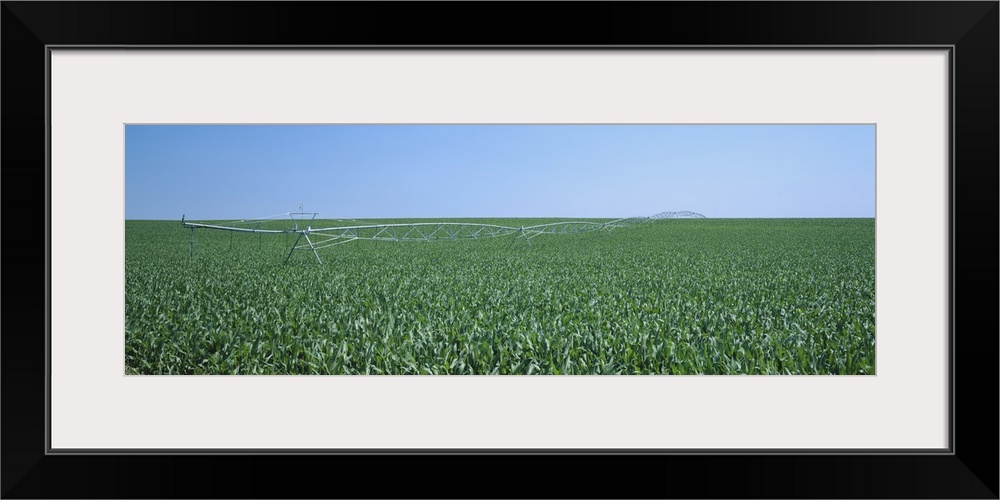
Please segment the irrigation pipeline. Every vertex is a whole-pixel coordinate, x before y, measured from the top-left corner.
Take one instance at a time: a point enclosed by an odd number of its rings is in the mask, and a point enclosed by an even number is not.
[[[263,222],[272,222],[278,219],[246,219],[220,224],[188,222],[183,215],[181,221],[182,227],[191,229],[190,256],[194,251],[194,229],[203,229],[260,234],[298,234],[285,260],[285,264],[296,250],[311,250],[320,264],[322,263],[318,250],[357,240],[397,241],[422,241],[493,238],[514,235],[511,244],[522,238],[529,246],[531,239],[544,234],[571,234],[598,231],[607,231],[661,219],[680,218],[705,218],[700,213],[685,212],[663,212],[647,217],[630,217],[605,222],[583,221],[568,221],[517,227],[477,223],[449,222],[430,222],[358,225],[312,228],[311,224],[319,213],[294,212],[285,214],[291,218],[282,220],[293,225],[289,228],[281,229],[261,228]]]

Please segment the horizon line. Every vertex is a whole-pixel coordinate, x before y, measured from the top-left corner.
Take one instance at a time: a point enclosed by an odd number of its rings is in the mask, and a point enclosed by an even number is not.
[[[387,219],[537,219],[541,218],[554,219],[619,219],[624,217],[612,216],[598,216],[583,217],[546,215],[533,215],[529,216],[441,216],[437,217],[393,216],[371,217],[318,217],[314,220],[364,220]],[[874,219],[876,216],[842,216],[829,215],[825,216],[750,216],[716,217],[706,216],[697,218],[712,219],[840,219]],[[233,221],[240,220],[246,221],[271,220],[293,220],[279,217],[251,218],[227,217],[221,217],[190,219],[184,218],[191,221],[202,220],[229,220]],[[181,221],[183,218],[126,218],[123,220],[173,221]],[[650,216],[627,216],[626,218],[637,218]],[[676,219],[696,219],[689,217],[677,217]],[[658,219],[661,220],[670,220],[671,218]],[[305,219],[294,219],[300,221]]]

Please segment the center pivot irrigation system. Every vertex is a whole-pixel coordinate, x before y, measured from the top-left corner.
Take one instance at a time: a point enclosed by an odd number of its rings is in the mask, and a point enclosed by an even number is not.
[[[557,222],[530,226],[512,227],[478,223],[450,222],[429,222],[386,224],[351,225],[314,228],[311,224],[316,221],[317,212],[291,212],[280,215],[282,219],[269,218],[248,219],[214,224],[187,222],[183,215],[181,221],[182,227],[191,229],[191,241],[188,252],[193,256],[195,228],[258,234],[298,234],[285,260],[285,264],[296,250],[311,250],[320,264],[322,263],[318,250],[358,240],[403,241],[424,241],[489,238],[513,235],[511,245],[518,239],[524,239],[529,245],[532,238],[545,234],[568,234],[611,230],[662,219],[687,218],[706,218],[696,212],[682,211],[677,212],[663,212],[647,217],[629,217],[606,222],[580,221]],[[283,219],[292,227],[284,229],[274,229],[260,226],[265,223]]]

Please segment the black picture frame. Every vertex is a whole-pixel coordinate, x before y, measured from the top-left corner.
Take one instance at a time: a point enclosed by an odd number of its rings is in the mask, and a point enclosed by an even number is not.
[[[171,497],[489,497],[888,498],[998,498],[997,314],[976,304],[997,304],[998,206],[998,65],[999,2],[744,2],[554,3],[551,10],[534,3],[122,2],[4,2],[0,11],[2,76],[2,163],[8,187],[4,203],[9,237],[2,250],[6,261],[15,268],[44,270],[43,280],[20,280],[4,294],[5,328],[0,338],[2,371],[2,497],[9,498]],[[177,46],[250,47],[254,46],[361,46],[554,47],[647,47],[780,46],[789,48],[950,46],[953,88],[951,190],[952,444],[948,453],[686,453],[682,454],[482,453],[357,454],[129,453],[51,454],[47,440],[48,300],[49,268],[47,115],[48,47]],[[38,200],[46,194],[46,252],[39,252]],[[370,474],[386,478],[376,483],[365,480]]]

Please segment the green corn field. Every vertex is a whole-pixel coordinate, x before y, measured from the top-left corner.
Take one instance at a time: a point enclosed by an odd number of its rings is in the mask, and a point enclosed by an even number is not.
[[[507,237],[423,242],[356,241],[321,250],[322,264],[309,252],[294,252],[284,265],[296,234],[250,234],[203,230],[188,232],[176,221],[125,221],[125,362],[127,374],[213,374],[422,375],[426,374],[543,375],[843,374],[875,374],[875,219],[679,219],[654,221],[613,231],[539,236],[528,242]],[[549,221],[538,219],[478,219],[483,222],[515,227]]]

